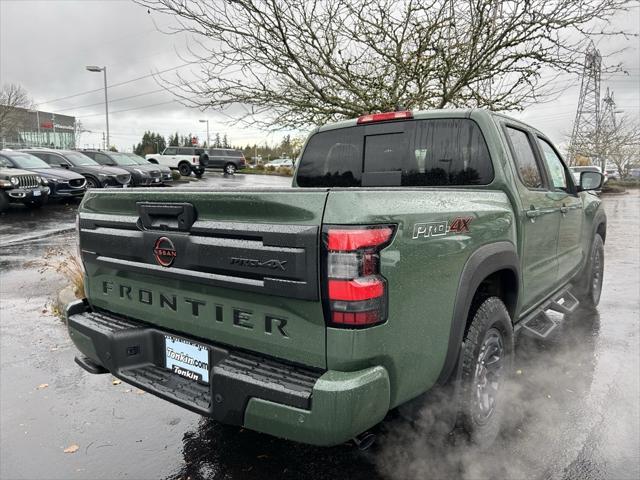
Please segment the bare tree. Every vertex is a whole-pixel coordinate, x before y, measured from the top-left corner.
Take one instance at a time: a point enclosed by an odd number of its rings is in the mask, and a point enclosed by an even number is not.
[[[594,35],[625,35],[609,28],[606,21],[617,12],[631,8],[627,0],[531,0],[509,1],[472,0],[220,0],[135,0],[140,4],[155,11],[176,16],[177,26],[172,30],[191,33],[195,42],[189,48],[192,62],[200,66],[195,79],[178,75],[173,79],[161,78],[159,82],[175,93],[184,104],[192,107],[227,109],[233,119],[275,127],[301,127],[378,111],[389,111],[400,105],[409,108],[485,107],[495,110],[521,109],[532,102],[548,99],[564,87],[548,77],[580,71],[586,43]]]
[[[619,118],[616,118],[614,122],[604,124],[600,130],[598,137],[599,144],[599,149],[602,153],[604,162],[608,162],[616,166],[620,179],[627,176],[632,165],[640,159],[640,125],[637,119],[630,116],[626,115]]]
[[[0,90],[0,140],[6,138],[20,130],[26,116],[18,109],[29,109],[33,108],[33,102],[24,89],[19,84],[4,84]]]

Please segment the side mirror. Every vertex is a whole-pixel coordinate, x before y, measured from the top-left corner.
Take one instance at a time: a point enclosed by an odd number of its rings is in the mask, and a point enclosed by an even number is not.
[[[585,172],[581,172],[580,178],[579,189],[581,191],[589,191],[598,190],[601,188],[604,178],[604,177],[600,172],[587,171]]]
[[[62,167],[68,169],[70,168],[69,164],[65,163],[64,163],[60,165]]]

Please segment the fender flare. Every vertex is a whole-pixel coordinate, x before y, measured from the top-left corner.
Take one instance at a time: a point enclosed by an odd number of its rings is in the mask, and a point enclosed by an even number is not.
[[[461,273],[455,300],[451,322],[447,353],[437,383],[442,385],[447,382],[453,372],[459,357],[468,315],[475,292],[483,280],[493,273],[505,269],[510,270],[514,273],[518,283],[515,287],[519,291],[520,273],[520,263],[516,248],[513,243],[506,241],[501,241],[482,246],[472,253],[466,262]]]
[[[598,230],[598,227],[603,223],[605,230],[605,237],[603,237],[603,244],[606,240],[606,236],[607,218],[605,213],[600,207],[594,216],[592,227],[592,240]]]

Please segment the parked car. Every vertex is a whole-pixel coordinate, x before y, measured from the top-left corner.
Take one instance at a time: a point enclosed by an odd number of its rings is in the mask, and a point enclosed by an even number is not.
[[[62,150],[38,148],[39,149],[28,149],[20,150],[31,154],[43,160],[50,165],[54,167],[64,168],[82,175],[86,178],[88,188],[121,187],[128,187],[132,176],[127,171],[120,168],[100,165],[92,159],[85,155],[79,152],[70,150]]]
[[[574,166],[570,167],[575,183],[579,184],[581,172],[595,172],[602,173],[600,167],[593,165],[588,166]],[[605,171],[603,175],[604,180],[603,181],[603,185],[607,183],[608,179],[608,173]]]
[[[38,175],[28,171],[16,168],[4,156],[0,156],[0,214],[8,210],[10,203],[22,203],[30,208],[39,208],[47,202],[49,191],[47,180]]]
[[[212,148],[208,148],[208,159],[207,168],[216,169],[222,169],[225,174],[233,174],[238,170],[245,168],[247,164],[246,160],[242,151],[234,149]]]
[[[205,168],[208,164],[208,154],[204,148],[196,147],[168,147],[160,154],[149,154],[145,155],[145,159],[152,163],[166,166],[174,170],[178,170],[182,176],[189,176],[192,172],[199,178],[204,174]]]
[[[88,156],[101,165],[106,166],[111,166],[120,168],[130,173],[131,177],[131,186],[147,186],[160,185],[162,181],[161,173],[158,167],[148,163],[143,166],[139,165],[136,161],[125,154],[117,152],[94,150],[83,150],[82,153]]]
[[[549,310],[567,314],[582,304],[597,306],[602,288],[606,215],[600,198],[586,193],[601,186],[602,174],[586,170],[576,185],[556,148],[542,132],[520,121],[485,110],[377,113],[315,129],[306,143],[290,189],[198,191],[187,188],[168,189],[160,195],[147,189],[128,192],[126,201],[114,201],[114,192],[96,191],[79,208],[79,248],[84,267],[87,298],[71,304],[66,311],[68,330],[79,352],[75,362],[91,373],[107,373],[148,392],[218,421],[305,443],[330,446],[354,439],[361,443],[364,434],[397,408],[404,413],[424,411],[425,392],[450,393],[451,416],[442,413],[438,420],[465,430],[471,442],[490,448],[515,397],[504,392],[513,364],[516,333],[543,339],[561,323]]]
[[[272,166],[277,168],[280,167],[293,168],[294,164],[292,159],[286,158],[279,158],[281,159],[276,159],[268,162],[266,165],[268,166]]]
[[[608,182],[609,179],[614,180],[619,180],[620,178],[619,172],[617,168],[618,167],[607,167],[605,171],[605,175]]]
[[[47,180],[49,189],[49,199],[72,198],[82,198],[87,188],[87,183],[85,177],[79,174],[63,168],[56,168],[52,167],[41,159],[28,153],[20,151],[4,150],[0,150],[0,157],[8,161],[13,167],[32,172]]]
[[[151,165],[158,168],[161,173],[162,183],[165,184],[173,182],[173,178],[171,169],[164,165],[157,164],[153,164],[148,161],[143,157],[140,156],[133,153],[122,153],[126,155],[134,161],[139,165],[147,166]]]

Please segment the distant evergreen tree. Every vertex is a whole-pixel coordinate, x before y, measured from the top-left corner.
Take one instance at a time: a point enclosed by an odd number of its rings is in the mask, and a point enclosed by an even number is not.
[[[135,146],[134,151],[137,155],[143,156],[147,154],[156,153],[162,152],[166,147],[166,142],[163,136],[158,133],[147,131],[143,135],[142,140]]]
[[[180,144],[180,140],[178,132],[175,132],[175,134],[169,136],[169,140],[168,142],[169,146],[179,146]]]

